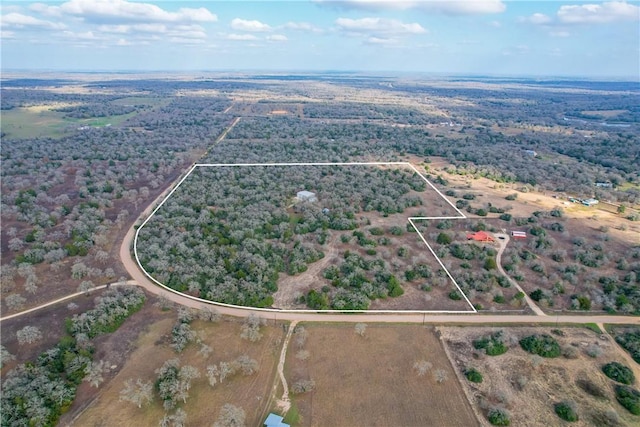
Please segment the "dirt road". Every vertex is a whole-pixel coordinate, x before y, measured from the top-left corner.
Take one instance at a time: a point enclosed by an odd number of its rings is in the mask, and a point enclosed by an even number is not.
[[[524,294],[524,299],[529,307],[536,315],[541,316],[546,316],[546,313],[535,304],[535,303],[519,285],[519,284],[508,275],[507,275],[502,266],[501,261],[501,257],[510,239],[507,233],[496,233],[495,236],[498,237],[498,242],[500,246],[496,256],[496,264],[499,271],[509,282],[513,286],[517,289]]]
[[[420,312],[388,312],[382,313],[374,311],[346,314],[337,312],[329,313],[320,313],[309,310],[305,311],[249,308],[211,302],[180,293],[155,282],[141,270],[130,251],[136,231],[133,225],[127,233],[120,248],[120,257],[126,269],[134,281],[149,292],[158,295],[162,294],[171,301],[189,307],[200,308],[205,305],[214,306],[221,314],[239,317],[246,317],[253,313],[267,319],[294,321],[343,322],[423,323],[438,324],[562,324],[604,323],[640,325],[640,317],[634,316],[608,315],[577,315],[547,316],[531,301],[537,316],[524,315],[479,314],[470,312],[469,314],[435,314]],[[147,207],[141,215],[141,219],[147,217],[157,204],[163,200],[173,186],[172,185]],[[231,127],[238,121],[234,121]]]

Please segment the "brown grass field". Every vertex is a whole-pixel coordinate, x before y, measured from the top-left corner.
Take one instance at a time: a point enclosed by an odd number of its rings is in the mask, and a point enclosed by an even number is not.
[[[473,367],[483,375],[483,383],[472,383],[461,376],[464,387],[483,425],[490,426],[486,416],[489,407],[496,406],[505,408],[511,413],[511,426],[569,426],[555,414],[553,405],[563,400],[570,400],[576,403],[579,420],[569,424],[573,426],[637,426],[640,418],[630,413],[615,400],[614,383],[602,373],[601,366],[612,361],[617,361],[629,366],[620,349],[609,337],[603,338],[591,330],[580,328],[561,328],[562,337],[551,333],[552,327],[537,328],[523,327],[494,328],[486,327],[439,327],[447,349],[452,354],[457,371],[461,374],[465,368]],[[521,349],[518,340],[534,333],[543,333],[553,336],[563,348],[574,347],[577,351],[575,360],[561,356],[551,359],[537,358]],[[489,356],[473,348],[472,340],[502,329],[510,350],[500,356]],[[587,393],[576,384],[581,380],[589,380],[604,392],[599,399]],[[614,411],[619,418],[618,424],[607,424],[603,415],[608,411]],[[592,346],[597,348],[601,353],[598,357],[590,357],[587,353]],[[633,387],[638,387],[637,380]]]
[[[207,359],[198,353],[199,345],[192,342],[180,355],[169,347],[171,329],[175,321],[175,315],[150,325],[147,331],[139,336],[135,349],[127,360],[118,361],[125,364],[116,377],[105,385],[96,399],[72,424],[79,426],[145,426],[158,425],[165,413],[161,402],[156,395],[153,403],[140,409],[131,403],[119,400],[119,393],[124,387],[125,380],[132,378],[155,382],[157,376],[155,372],[167,359],[179,358],[181,365],[193,365],[200,371],[201,376],[193,381],[186,404],[179,405],[187,414],[186,425],[199,426],[211,425],[218,417],[222,406],[227,403],[243,408],[246,414],[246,425],[260,425],[268,413],[272,388],[283,335],[282,327],[262,326],[263,338],[255,344],[240,338],[241,322],[230,318],[223,318],[214,324],[196,320],[190,324],[202,341],[214,349]],[[207,366],[233,360],[244,353],[258,361],[259,371],[251,376],[236,375],[211,389],[205,375]]]
[[[313,379],[316,384],[315,391],[293,396],[293,406],[285,421],[290,421],[293,426],[451,426],[470,427],[478,423],[455,375],[441,343],[432,329],[416,325],[368,325],[364,337],[357,335],[352,324],[337,325],[303,324],[309,335],[304,347],[299,346],[294,335],[288,349],[285,371],[289,387],[300,379]],[[413,367],[415,361],[425,360],[434,365],[426,375],[419,377]],[[448,378],[439,385],[434,378],[434,372],[439,369],[445,370]],[[307,350],[311,356],[305,361],[300,360],[295,354],[301,349]]]

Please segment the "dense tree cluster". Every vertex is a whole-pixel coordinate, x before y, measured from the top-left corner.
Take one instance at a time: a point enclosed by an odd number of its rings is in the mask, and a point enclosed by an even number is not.
[[[113,268],[103,269],[110,259],[110,240],[115,232],[131,221],[137,210],[181,171],[193,152],[210,144],[229,122],[227,118],[217,113],[229,103],[221,98],[184,98],[170,98],[159,110],[148,108],[139,111],[123,125],[86,130],[68,129],[61,137],[21,138],[3,137],[1,209],[3,224],[11,224],[2,228],[3,299],[9,309],[19,309],[27,300],[19,288],[22,284],[27,294],[33,294],[39,285],[38,276],[49,270],[54,274],[65,274],[73,263],[63,262],[70,257],[84,257],[82,262],[88,269],[88,275],[100,281],[113,280]],[[63,96],[52,92],[3,90],[2,105],[5,95],[25,105],[36,105],[49,102],[64,102],[83,105],[91,109],[102,100],[109,105],[122,96],[74,95]],[[33,274],[16,276],[16,268],[24,264],[34,264]]]
[[[193,173],[140,231],[137,247],[140,260],[147,271],[166,285],[178,290],[216,301],[242,305],[267,306],[272,303],[271,294],[277,290],[278,273],[294,275],[307,270],[307,265],[324,257],[322,248],[332,231],[352,230],[362,225],[357,213],[373,211],[383,216],[391,215],[422,204],[418,193],[426,189],[426,184],[418,175],[399,168],[387,169],[370,166],[290,166],[284,167],[257,166],[253,167],[199,167]],[[333,297],[331,305],[337,309],[367,308],[369,299],[389,295],[396,296],[402,293],[399,283],[382,268],[385,264],[378,260],[379,274],[371,288],[365,287],[357,298],[348,288],[360,288],[363,284],[345,264],[343,269],[350,282],[333,283],[339,289]],[[313,190],[318,200],[314,202],[296,200],[297,191]],[[378,244],[359,231],[353,231],[361,246],[374,246]],[[373,264],[365,263],[357,268],[372,270]]]

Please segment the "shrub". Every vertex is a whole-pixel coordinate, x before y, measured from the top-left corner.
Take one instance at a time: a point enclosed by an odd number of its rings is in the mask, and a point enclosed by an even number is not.
[[[496,260],[493,258],[487,258],[484,264],[484,269],[489,271],[497,268]]]
[[[499,331],[487,337],[482,337],[478,339],[473,341],[474,348],[478,349],[484,349],[487,355],[491,356],[495,356],[503,354],[509,349],[502,340],[502,331]]]
[[[561,352],[560,346],[554,338],[545,334],[539,335],[535,334],[519,340],[521,347],[527,352],[548,358],[554,358],[560,356]]]
[[[631,369],[617,362],[612,362],[607,364],[603,365],[602,370],[606,376],[613,380],[623,384],[632,384],[635,380],[634,374]]]
[[[439,244],[446,245],[450,244],[452,240],[450,236],[446,233],[442,232],[438,235],[437,239],[437,243]]]
[[[577,421],[579,418],[575,407],[575,403],[566,401],[555,403],[554,407],[556,414],[562,419],[566,421],[573,422]]]
[[[619,344],[626,350],[630,353],[634,360],[640,365],[640,328],[635,328],[630,330],[626,331],[621,334],[616,334],[615,340]]]
[[[544,298],[545,296],[543,290],[538,288],[530,293],[529,295],[531,298],[533,300],[537,302],[538,302]]]
[[[462,298],[459,293],[455,290],[452,290],[448,295],[450,299],[455,300],[461,300]]]
[[[497,426],[510,426],[510,417],[507,411],[503,409],[499,408],[492,408],[488,414],[488,419],[491,424]]]
[[[483,377],[481,373],[474,368],[470,368],[465,370],[464,374],[469,381],[476,383],[480,383],[483,381]]]
[[[616,385],[615,388],[616,398],[618,402],[630,412],[635,415],[640,415],[640,392],[633,388],[626,386],[620,385]]]

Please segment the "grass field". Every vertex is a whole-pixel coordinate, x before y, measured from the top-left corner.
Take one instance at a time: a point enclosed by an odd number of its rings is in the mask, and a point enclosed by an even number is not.
[[[0,115],[2,126],[2,131],[10,138],[23,139],[27,138],[46,137],[59,138],[82,126],[101,127],[108,125],[117,126],[121,125],[123,122],[137,114],[136,112],[122,115],[87,119],[72,119],[64,117],[65,113],[46,109],[15,108],[17,109],[1,111]]]
[[[44,104],[27,107],[1,111],[0,116],[3,132],[10,138],[23,139],[27,138],[46,137],[59,138],[82,126],[101,127],[108,125],[119,126],[128,119],[140,113],[132,112],[128,114],[82,119],[66,118],[64,112],[53,111],[58,108],[75,104]],[[144,105],[145,109],[158,107],[168,104],[169,100],[156,97],[127,97],[111,101],[115,105]]]
[[[439,340],[433,330],[417,325],[369,325],[363,337],[356,334],[353,324],[338,325],[303,324],[309,335],[304,345],[300,346],[294,334],[288,349],[285,373],[290,387],[301,379],[313,379],[316,384],[315,390],[304,394],[294,395],[292,409],[286,419],[294,426],[461,426],[468,427],[478,424]],[[418,376],[413,364],[424,359],[433,365],[424,376]],[[433,376],[437,370],[443,370],[447,378],[444,382],[438,383]],[[309,357],[305,362],[295,355],[301,350],[309,351]]]

